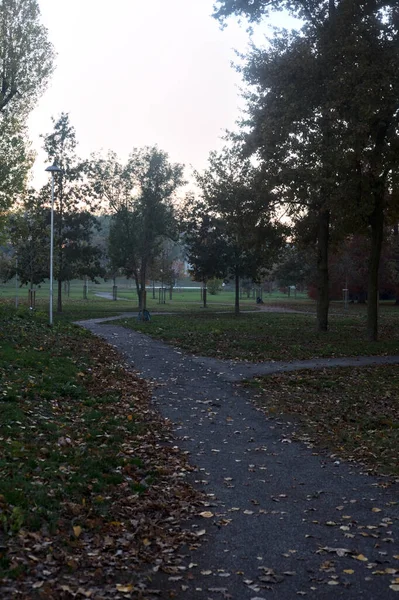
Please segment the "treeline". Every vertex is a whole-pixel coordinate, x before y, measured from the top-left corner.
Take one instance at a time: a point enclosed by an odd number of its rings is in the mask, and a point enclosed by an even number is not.
[[[67,114],[54,121],[54,130],[43,138],[49,162],[55,161],[63,172],[55,177],[55,275],[58,281],[58,310],[62,310],[62,282],[77,277],[94,279],[121,273],[135,280],[141,308],[145,307],[145,281],[173,276],[173,244],[183,244],[193,277],[205,284],[213,278],[234,281],[236,293],[235,311],[238,315],[240,279],[260,284],[272,278],[291,280],[290,285],[307,284],[317,301],[317,325],[320,332],[328,329],[329,299],[348,287],[367,298],[367,326],[369,339],[377,339],[379,292],[396,289],[398,273],[398,246],[399,64],[399,8],[395,0],[217,0],[214,16],[222,22],[233,14],[261,24],[270,11],[284,9],[297,19],[297,30],[274,30],[264,47],[252,47],[239,68],[246,86],[246,112],[236,132],[227,134],[223,150],[210,153],[207,169],[194,173],[195,191],[182,196],[186,184],[184,166],[171,162],[167,153],[157,147],[134,148],[125,164],[113,152],[82,159],[76,155],[76,136]],[[0,158],[9,167],[18,166],[2,199],[3,208],[15,204],[7,219],[7,233],[13,252],[17,254],[21,281],[38,283],[48,276],[49,185],[38,191],[26,189],[27,154],[10,159],[11,154]],[[36,89],[40,91],[51,73],[51,59],[38,71]],[[97,234],[101,210],[109,215],[109,231],[107,236]],[[20,4],[37,8],[35,0],[20,0]],[[38,26],[37,34],[46,46],[45,31]],[[16,261],[8,261],[8,277]],[[11,107],[15,99],[11,95],[5,105]]]

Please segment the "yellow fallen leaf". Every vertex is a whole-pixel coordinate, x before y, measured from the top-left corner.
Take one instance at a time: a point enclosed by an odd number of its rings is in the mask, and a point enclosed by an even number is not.
[[[200,516],[204,518],[210,518],[214,516],[214,514],[210,511],[204,511],[198,514],[200,515]]]
[[[396,592],[399,592],[399,585],[397,584],[393,584],[389,586],[390,588],[391,589]]]
[[[331,580],[327,582],[329,586],[330,585],[339,585],[339,582],[335,580]]]
[[[352,569],[347,569],[343,571],[344,573],[349,574],[353,574],[354,572],[354,570]]]
[[[117,591],[122,592],[128,592],[133,591],[134,588],[133,584],[124,585],[122,584],[116,584]]]
[[[132,415],[128,415],[127,419],[130,421],[134,420],[133,419],[133,416]]]
[[[394,574],[398,573],[398,569],[390,568],[386,568],[385,571],[385,573],[390,574]]]
[[[82,528],[79,526],[74,526],[73,529],[75,537],[77,537],[77,538],[81,535],[82,531]]]
[[[361,554],[354,556],[354,558],[360,561],[368,561],[368,558],[363,555],[364,554]]]
[[[151,544],[151,542],[148,538],[144,538],[142,541],[143,545],[146,547],[150,546]]]
[[[372,512],[377,513],[382,511],[382,509],[374,507],[373,509],[372,507]]]

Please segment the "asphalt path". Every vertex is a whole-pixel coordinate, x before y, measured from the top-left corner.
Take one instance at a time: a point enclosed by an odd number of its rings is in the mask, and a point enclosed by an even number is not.
[[[363,473],[360,467],[314,448],[309,441],[295,442],[291,438],[296,423],[278,418],[270,419],[257,409],[251,399],[252,392],[239,384],[240,380],[257,375],[293,369],[388,363],[399,363],[399,357],[372,357],[281,363],[249,364],[191,356],[148,336],[111,324],[103,324],[97,319],[79,323],[120,350],[129,366],[144,378],[153,382],[153,401],[162,415],[173,423],[178,447],[187,453],[196,470],[188,479],[207,495],[208,505],[203,508],[204,515],[193,521],[191,526],[203,543],[198,550],[182,547],[177,572],[156,576],[161,598],[196,600],[291,600],[299,597],[327,599],[334,598],[380,600],[399,598],[399,510],[398,483],[386,478],[376,478]]]

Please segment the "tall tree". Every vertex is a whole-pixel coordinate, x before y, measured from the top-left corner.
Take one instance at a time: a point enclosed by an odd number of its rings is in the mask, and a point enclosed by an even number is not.
[[[4,217],[8,209],[17,196],[23,191],[27,181],[28,174],[33,162],[33,154],[30,152],[24,129],[16,119],[10,117],[3,120],[0,116],[0,228],[4,221]]]
[[[54,50],[47,36],[47,31],[40,21],[40,12],[37,0],[1,0],[0,5],[0,218],[11,204],[16,194],[22,191],[31,162],[31,158],[26,141],[25,122],[28,115],[43,92],[53,71]]]
[[[275,158],[275,167],[283,189],[295,195],[295,200],[302,199],[318,216],[316,230],[317,236],[319,279],[318,320],[320,329],[327,329],[328,303],[328,243],[332,224],[336,233],[341,225],[344,231],[368,229],[372,241],[369,262],[368,307],[368,335],[371,340],[377,337],[378,272],[384,228],[393,171],[396,167],[398,150],[399,58],[397,50],[398,38],[399,9],[396,2],[381,0],[336,0],[309,2],[302,0],[218,0],[215,15],[222,19],[231,14],[243,14],[256,22],[270,9],[286,8],[306,22],[300,34],[278,33],[270,50],[253,52],[245,71],[246,80],[256,88],[250,100],[249,119],[253,147],[268,165]],[[296,168],[295,162],[307,169]]]
[[[146,298],[145,289],[149,268],[161,251],[163,239],[177,237],[177,226],[173,201],[176,190],[183,184],[183,165],[171,163],[167,153],[154,146],[133,150],[126,166],[122,168],[118,190],[113,185],[115,178],[109,175],[109,168],[104,171],[99,170],[99,189],[103,186],[106,194],[112,201],[111,206],[115,210],[110,232],[110,250],[114,265],[123,268],[127,276],[133,276],[135,280],[139,299],[140,310],[145,309]]]
[[[218,215],[213,214],[207,201],[192,194],[188,194],[180,212],[180,226],[185,247],[186,256],[189,266],[189,271],[195,280],[204,284],[202,299],[204,308],[207,308],[207,283],[209,279],[222,279],[227,277],[230,254],[228,242],[226,238],[222,220]]]
[[[57,306],[57,311],[62,313],[62,282],[70,280],[74,277],[87,277],[93,280],[104,271],[101,261],[101,251],[92,244],[92,235],[98,224],[91,212],[95,206],[95,197],[86,177],[86,163],[80,160],[76,153],[77,142],[75,130],[70,122],[68,114],[62,113],[58,120],[53,119],[54,130],[44,137],[44,148],[48,156],[49,162],[55,162],[63,171],[55,175],[54,231],[55,239],[55,277],[58,283]],[[42,198],[50,198],[50,190],[48,185],[42,191]]]
[[[269,267],[282,245],[285,228],[280,225],[274,215],[274,196],[259,177],[258,170],[254,168],[250,160],[243,157],[238,147],[224,147],[221,153],[211,152],[209,159],[209,166],[204,172],[196,174],[197,184],[201,190],[204,207],[205,226],[208,219],[210,224],[210,234],[215,242],[214,248],[220,247],[220,256],[216,264],[224,265],[226,275],[233,278],[235,285],[235,314],[239,315],[239,290],[241,277],[257,279],[262,269]],[[217,277],[219,273],[215,271],[207,276]]]
[[[8,111],[15,115],[22,113],[25,117],[33,107],[45,88],[53,70],[54,50],[48,39],[46,28],[40,23],[40,10],[37,0],[2,0],[0,7],[0,29],[1,33],[0,56],[0,112]]]

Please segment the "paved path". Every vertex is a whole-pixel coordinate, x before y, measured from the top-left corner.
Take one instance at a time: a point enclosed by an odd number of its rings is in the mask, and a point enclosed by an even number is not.
[[[154,382],[154,402],[162,414],[174,423],[177,442],[197,468],[191,481],[208,495],[211,518],[199,518],[192,525],[204,542],[199,550],[182,549],[182,570],[160,580],[161,597],[192,600],[291,600],[299,597],[329,599],[336,598],[378,600],[399,598],[394,581],[399,575],[399,521],[398,486],[387,479],[363,475],[358,467],[337,461],[303,443],[291,442],[291,433],[294,425],[283,419],[270,420],[253,406],[249,392],[234,383],[241,378],[277,370],[292,370],[294,364],[275,363],[255,366],[189,356],[147,336],[110,324],[101,326],[98,320],[80,323],[112,344],[124,355],[128,363],[144,377]],[[325,366],[325,361],[306,361],[309,368]],[[342,361],[329,360],[328,365],[342,365]],[[353,364],[371,364],[355,358]]]

